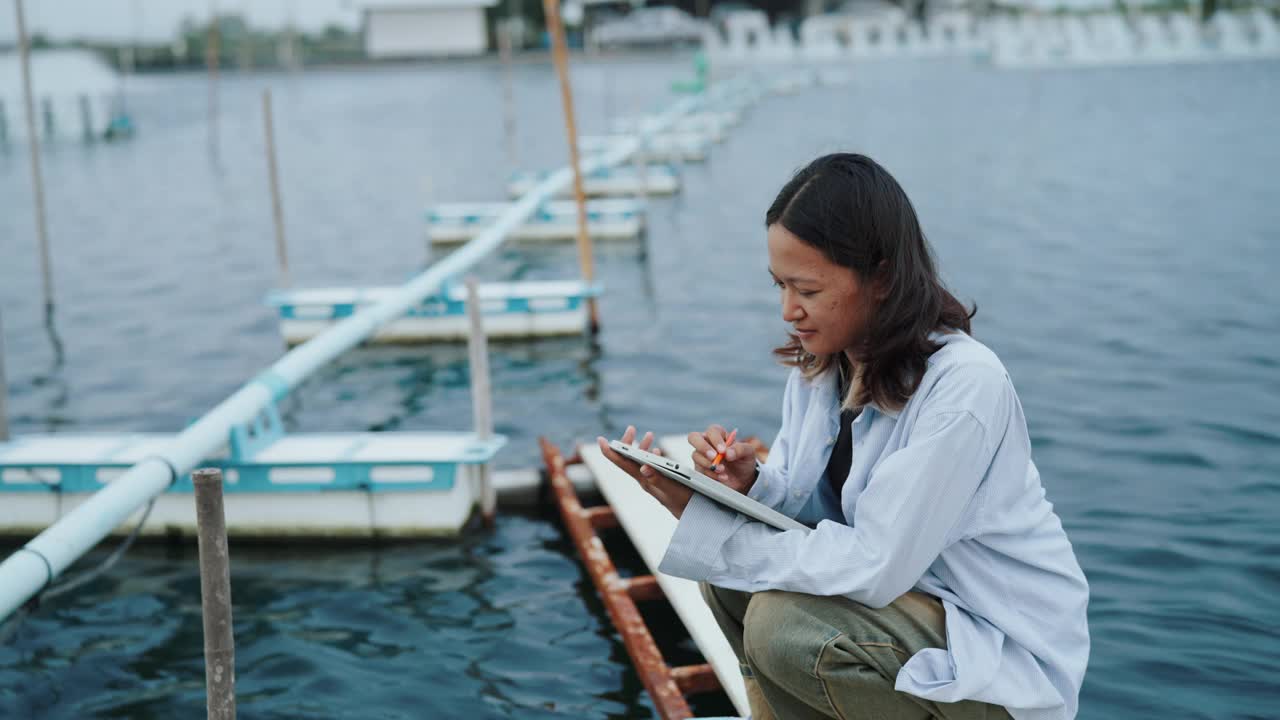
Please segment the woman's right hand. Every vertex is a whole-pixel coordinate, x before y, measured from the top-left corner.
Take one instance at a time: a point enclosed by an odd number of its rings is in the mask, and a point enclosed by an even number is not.
[[[690,432],[687,439],[693,449],[692,459],[698,471],[743,494],[747,493],[755,482],[757,474],[755,448],[752,444],[744,442],[736,442],[731,446],[726,447],[725,442],[729,434],[722,425],[714,424],[701,433]],[[712,461],[720,451],[726,452],[723,461],[712,470]]]

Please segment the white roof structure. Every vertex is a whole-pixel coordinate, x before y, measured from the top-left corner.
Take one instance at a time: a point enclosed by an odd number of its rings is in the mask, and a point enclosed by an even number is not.
[[[92,52],[83,50],[40,50],[31,52],[31,65],[33,94],[38,98],[48,97],[62,99],[86,95],[93,98],[98,98],[117,92],[120,87],[120,75]],[[22,79],[19,53],[15,51],[0,54],[0,98],[13,107],[19,106],[22,101]]]
[[[488,51],[488,35],[484,10],[497,4],[498,0],[418,0],[411,2],[392,0],[378,0],[362,4],[365,53],[372,58],[410,58],[479,55]]]

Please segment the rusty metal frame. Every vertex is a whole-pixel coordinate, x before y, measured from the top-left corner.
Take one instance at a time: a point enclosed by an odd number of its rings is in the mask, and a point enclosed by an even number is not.
[[[662,597],[663,593],[654,576],[648,575],[625,578],[619,576],[615,566],[596,531],[617,526],[618,520],[609,506],[583,507],[565,470],[566,466],[582,463],[578,456],[565,460],[557,447],[542,437],[539,442],[553,494],[565,525],[615,627],[620,634],[637,672],[663,720],[684,720],[693,716],[685,696],[722,689],[710,664],[671,667],[666,663],[635,603]]]

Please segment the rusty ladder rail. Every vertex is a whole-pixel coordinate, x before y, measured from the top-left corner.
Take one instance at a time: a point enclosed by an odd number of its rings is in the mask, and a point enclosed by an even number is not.
[[[609,506],[583,507],[565,470],[566,466],[582,463],[578,456],[565,460],[557,447],[543,437],[539,441],[554,496],[565,525],[615,627],[619,632],[639,676],[663,720],[684,720],[693,716],[685,696],[722,689],[710,664],[669,667],[638,610],[637,603],[664,597],[654,575],[621,578],[596,531],[618,526],[617,518]]]

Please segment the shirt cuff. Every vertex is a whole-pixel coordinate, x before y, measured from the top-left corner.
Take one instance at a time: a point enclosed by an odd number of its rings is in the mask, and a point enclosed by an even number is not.
[[[696,492],[684,510],[658,569],[661,573],[697,581],[705,580],[713,570],[723,545],[745,522],[743,516]]]
[[[774,509],[785,499],[785,493],[780,493],[783,489],[783,484],[774,468],[757,461],[757,478],[747,493],[748,497]]]

